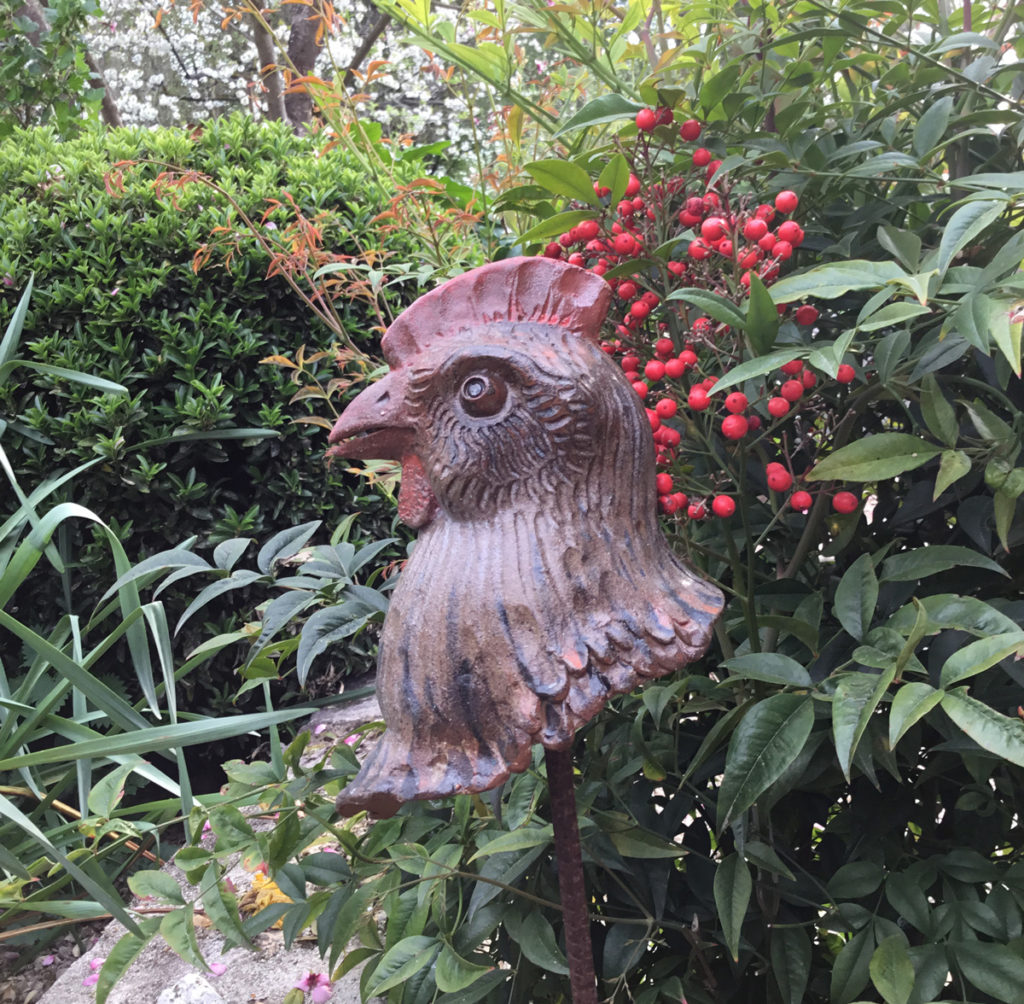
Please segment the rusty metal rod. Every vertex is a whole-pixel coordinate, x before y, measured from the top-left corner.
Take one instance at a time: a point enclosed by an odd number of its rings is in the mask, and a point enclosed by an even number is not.
[[[573,1004],[597,1004],[596,979],[576,808],[571,750],[560,751],[544,748],[551,803],[551,811],[568,961]]]

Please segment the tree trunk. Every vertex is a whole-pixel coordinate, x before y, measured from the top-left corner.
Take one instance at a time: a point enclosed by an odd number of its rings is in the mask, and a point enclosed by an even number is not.
[[[288,76],[292,78],[310,76],[313,71],[322,48],[322,35],[318,36],[322,12],[315,0],[308,3],[296,3],[287,5],[283,14],[290,20],[291,26],[287,53],[289,68]],[[306,132],[312,118],[313,100],[306,87],[292,85],[285,92],[284,103],[287,119],[296,133]]]
[[[254,40],[260,64],[260,77],[266,89],[267,111],[268,118],[275,121],[287,120],[282,73],[277,61],[274,39],[270,31],[265,27],[266,7],[264,0],[253,0],[254,8],[260,12],[260,17],[252,17]]]

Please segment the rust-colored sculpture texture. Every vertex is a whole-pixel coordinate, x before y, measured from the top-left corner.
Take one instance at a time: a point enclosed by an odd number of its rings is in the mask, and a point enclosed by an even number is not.
[[[451,280],[415,302],[391,325],[382,342],[391,372],[352,401],[331,432],[331,454],[351,458],[396,458],[404,465],[398,514],[421,533],[393,595],[381,638],[377,689],[387,731],[336,804],[343,815],[364,809],[388,817],[406,800],[488,790],[529,765],[533,743],[566,750],[576,730],[600,710],[608,698],[673,671],[704,653],[723,600],[719,591],[686,569],[666,545],[655,516],[653,443],[646,414],[628,379],[600,348],[597,336],[611,297],[606,281],[582,269],[545,258],[520,258],[487,265]]]

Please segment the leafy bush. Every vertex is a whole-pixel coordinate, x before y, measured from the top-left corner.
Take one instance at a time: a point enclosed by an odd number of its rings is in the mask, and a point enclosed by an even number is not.
[[[286,398],[294,391],[282,366],[259,365],[264,356],[293,355],[303,343],[325,351],[310,366],[326,373],[332,341],[344,339],[371,348],[387,310],[417,290],[420,275],[407,271],[371,296],[339,298],[324,311],[335,329],[314,321],[291,279],[299,264],[267,256],[271,246],[245,234],[241,219],[225,228],[226,203],[208,185],[182,183],[196,175],[162,175],[162,186],[153,185],[162,167],[144,164],[112,171],[112,164],[129,159],[173,162],[185,172],[205,172],[233,194],[236,206],[315,268],[316,255],[362,269],[364,250],[384,264],[390,254],[413,254],[401,231],[380,237],[370,223],[392,195],[368,185],[358,164],[338,150],[323,152],[279,126],[257,126],[240,116],[193,131],[114,130],[60,143],[47,129],[20,132],[0,146],[0,317],[9,317],[21,287],[35,274],[35,296],[24,327],[23,354],[37,362],[80,370],[125,384],[128,396],[110,396],[37,368],[0,388],[0,410],[9,420],[5,443],[19,481],[32,487],[52,472],[101,459],[76,481],[76,500],[99,511],[119,537],[144,554],[166,549],[193,535],[215,541],[270,530],[359,508],[386,532],[390,511],[337,470],[324,472],[322,428],[292,422]],[[78,552],[77,588],[91,593],[111,572],[103,547],[87,537]],[[222,241],[227,267],[192,268],[197,249]],[[25,612],[43,607],[30,589],[19,598]],[[272,263],[283,277],[264,278]],[[281,192],[302,193],[299,203]]]

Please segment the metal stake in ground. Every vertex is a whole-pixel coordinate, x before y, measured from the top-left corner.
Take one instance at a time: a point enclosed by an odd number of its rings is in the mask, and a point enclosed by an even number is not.
[[[577,818],[571,751],[545,750],[545,761],[547,770],[558,875],[573,1004],[597,1004],[596,982],[588,907]]]

